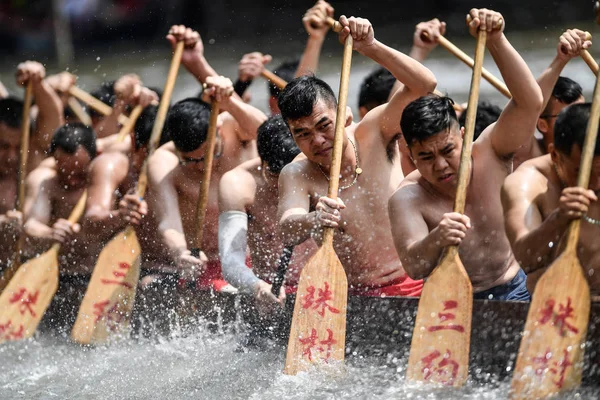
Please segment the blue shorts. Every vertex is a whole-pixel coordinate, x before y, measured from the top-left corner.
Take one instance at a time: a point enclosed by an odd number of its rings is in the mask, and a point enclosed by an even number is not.
[[[474,299],[490,300],[517,301],[524,301],[529,302],[531,298],[526,286],[527,277],[523,270],[519,268],[519,271],[515,277],[510,281],[504,284],[474,294]]]

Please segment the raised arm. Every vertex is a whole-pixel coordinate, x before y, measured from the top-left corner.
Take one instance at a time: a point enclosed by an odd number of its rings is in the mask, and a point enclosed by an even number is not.
[[[26,193],[24,223],[24,230],[27,236],[27,246],[31,251],[36,253],[44,251],[55,242],[55,238],[53,230],[50,225],[52,206],[49,194],[52,186],[50,182],[53,177],[53,172],[46,168],[40,167],[28,174],[26,185]]]
[[[445,247],[451,245],[458,245],[466,235],[467,231],[470,227],[470,221],[467,216],[459,213],[446,213],[437,227],[430,231],[428,226],[419,208],[419,198],[417,184],[400,187],[388,201],[388,208],[392,230],[392,234],[397,252],[404,268],[411,279],[423,279],[430,275],[433,270],[437,265]]]
[[[586,213],[590,203],[598,200],[593,191],[577,187],[566,188],[562,191],[558,208],[554,210],[544,219],[536,200],[548,190],[546,179],[533,167],[525,165],[507,177],[501,191],[501,198],[504,211],[505,225],[506,232],[517,260],[526,273],[531,273],[550,264],[554,253],[571,220],[579,218]]]
[[[204,56],[204,49],[202,40],[198,32],[186,27],[182,25],[175,25],[171,27],[166,38],[171,44],[174,51],[177,42],[183,40],[185,45],[181,61],[184,66],[200,83],[204,83],[209,76],[219,76],[216,72],[210,65]]]
[[[334,9],[330,4],[323,0],[318,0],[315,5],[308,10],[303,17],[302,21],[308,37],[305,49],[303,53],[295,77],[316,73],[318,67],[319,59],[323,43],[330,28],[327,22],[327,17],[333,17],[334,13]]]
[[[543,100],[540,88],[524,60],[508,41],[503,32],[505,24],[501,14],[487,9],[472,9],[470,13],[471,21],[469,25],[469,30],[472,36],[477,37],[479,28],[487,31],[487,47],[497,65],[508,88],[512,94],[512,98],[504,109],[497,122],[486,129],[490,139],[492,147],[499,158],[510,158],[523,145],[529,141],[534,133]]]
[[[31,81],[33,93],[38,110],[35,126],[34,136],[32,138],[36,143],[37,147],[46,151],[48,148],[55,130],[64,124],[64,110],[63,105],[59,97],[45,79],[46,72],[43,65],[34,61],[27,61],[18,65],[17,73],[17,84],[25,86]]]
[[[340,33],[340,41],[344,42],[348,34],[352,34],[354,41],[354,49],[363,55],[370,58],[391,72],[395,78],[403,83],[404,87],[393,96],[391,101],[370,111],[360,124],[376,125],[378,130],[382,132],[384,142],[388,143],[399,133],[400,129],[399,125],[402,112],[405,106],[415,99],[425,95],[435,89],[437,83],[433,73],[419,62],[406,55],[383,44],[374,38],[374,32],[371,24],[368,20],[360,18],[348,18],[341,16],[340,22],[344,28]]]
[[[267,119],[265,114],[255,107],[244,102],[238,95],[234,93],[232,82],[227,78],[221,76],[219,77],[208,77],[206,83],[207,87],[206,94],[219,102],[220,109],[229,112],[239,125],[240,129],[237,130],[237,134],[240,141],[248,141],[256,139],[258,127]]]

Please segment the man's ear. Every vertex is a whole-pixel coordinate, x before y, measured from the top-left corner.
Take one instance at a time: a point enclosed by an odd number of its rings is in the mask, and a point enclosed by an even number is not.
[[[360,119],[364,118],[364,116],[368,113],[368,109],[366,107],[362,106],[360,106],[359,109],[359,113]]]
[[[346,117],[345,126],[347,127],[351,125],[353,121],[353,116],[352,109],[348,106],[346,106]]]
[[[464,126],[460,128],[461,138],[464,138],[465,131],[465,127]]]
[[[546,135],[549,129],[548,122],[543,118],[538,118],[537,125],[536,125],[539,132]]]
[[[552,161],[555,163],[557,163],[559,158],[559,156],[558,152],[555,147],[553,143],[550,143],[548,146],[548,152],[551,156]]]

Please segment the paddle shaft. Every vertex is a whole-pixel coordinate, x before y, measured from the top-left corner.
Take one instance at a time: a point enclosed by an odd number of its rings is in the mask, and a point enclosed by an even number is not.
[[[471,173],[471,157],[472,147],[476,118],[483,61],[487,36],[487,32],[479,29],[476,45],[475,57],[466,117],[465,128],[465,132],[463,140],[460,163],[458,174],[458,180],[453,212],[464,214],[466,199],[466,195]],[[458,246],[448,246],[448,254],[455,255],[458,251]]]
[[[104,103],[98,99],[79,88],[75,86],[71,86],[69,90],[69,94],[73,96],[87,104],[92,108],[105,116],[108,116],[112,114],[113,110],[110,106]],[[127,124],[128,118],[124,115],[120,115],[118,118],[118,122],[123,125]]]
[[[216,135],[219,110],[219,105],[216,100],[212,100],[211,107],[211,112],[207,138],[207,146],[204,161],[204,166],[202,182],[198,201],[197,205],[195,227],[196,236],[195,239],[195,249],[201,249],[202,247],[204,221],[205,219],[212,171],[214,156],[214,152],[216,144]]]
[[[475,62],[473,59],[452,43],[443,36],[440,35],[438,39],[439,44],[464,63],[470,67],[474,69]],[[505,96],[510,99],[512,97],[506,85],[484,68],[481,68],[481,76],[484,78],[493,86]],[[429,40],[429,37],[427,33],[423,33],[421,37],[425,40]]]
[[[278,261],[278,265],[275,277],[272,284],[271,293],[277,297],[279,297],[280,290],[283,285],[285,279],[285,275],[294,250],[294,246],[286,246],[283,250],[281,255]]]
[[[90,126],[92,125],[92,121],[91,118],[85,111],[77,99],[72,96],[68,98],[68,105],[69,107],[80,121],[85,125]]]
[[[599,124],[600,112],[600,73],[597,73],[596,83],[594,91],[591,109],[587,129],[585,141],[583,146],[577,184],[579,187],[587,189],[589,184],[592,162],[596,145]],[[576,252],[576,246],[578,242],[580,230],[581,219],[576,219],[571,221],[569,227],[567,243],[565,251],[569,251]]]
[[[119,143],[124,141],[128,134],[133,131],[136,122],[144,108],[140,105],[137,105],[132,111],[130,115],[127,123],[123,125],[118,135],[117,140]]]
[[[280,89],[284,89],[287,84],[287,82],[272,72],[266,69],[264,69],[261,74],[264,78],[270,81],[276,86]]]
[[[177,44],[172,58],[170,67],[162,96],[148,146],[148,155],[145,160],[138,180],[137,193],[139,197],[144,197],[147,186],[147,175],[148,161],[158,146],[168,110],[181,61],[184,48],[184,42],[180,40]]]
[[[597,63],[591,55],[587,50],[582,50],[580,55],[581,57],[589,67],[594,74],[597,75],[599,71],[599,67]]]
[[[336,118],[336,125],[329,180],[328,197],[337,201],[338,193],[345,131],[346,110],[352,56],[353,40],[351,35],[348,35],[344,44],[344,48],[342,66],[340,80],[340,85]],[[325,227],[323,235],[323,242],[322,246],[332,246],[334,233],[334,229],[330,227]]]

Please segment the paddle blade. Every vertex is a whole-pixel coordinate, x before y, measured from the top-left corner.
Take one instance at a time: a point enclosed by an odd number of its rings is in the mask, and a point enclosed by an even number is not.
[[[472,285],[457,252],[447,254],[425,283],[419,303],[417,316],[412,338],[407,374],[408,380],[432,383],[458,387],[464,384],[468,375],[469,351],[470,343],[472,308]]]
[[[38,257],[29,261],[21,266],[0,296],[0,343],[11,340],[18,340],[31,337],[35,332],[58,287],[58,246],[53,246],[52,248]]]
[[[84,345],[105,343],[111,338],[127,332],[134,302],[136,289],[140,271],[140,256],[141,250],[135,232],[132,228],[128,228],[115,236],[104,248],[100,254],[94,270],[71,334],[72,339],[76,342]]]
[[[537,283],[529,310],[512,379],[510,395],[510,399],[521,399],[540,398],[577,387],[580,383],[582,374],[584,349],[590,310],[590,289],[575,251],[566,251],[557,258]]]
[[[346,317],[348,283],[345,272],[332,246],[321,246],[305,266],[300,276],[289,339],[284,374],[294,375],[298,372],[307,370],[312,364],[335,361],[343,361],[345,352]]]

